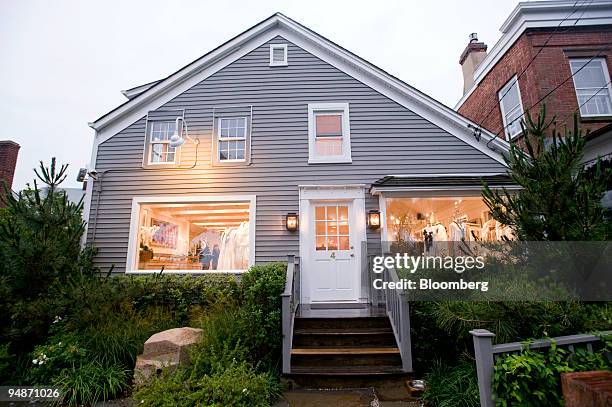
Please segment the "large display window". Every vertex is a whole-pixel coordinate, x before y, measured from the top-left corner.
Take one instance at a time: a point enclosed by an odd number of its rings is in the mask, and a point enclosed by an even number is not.
[[[156,270],[204,271],[217,272],[237,272],[247,270],[251,263],[253,247],[252,219],[254,215],[252,211],[254,206],[252,201],[213,200],[212,201],[176,202],[142,202],[137,205],[137,241],[133,248],[136,253],[132,256],[134,267],[137,271]]]
[[[386,224],[386,242],[423,242],[427,248],[436,242],[480,241],[499,241],[507,239],[512,240],[514,236],[512,229],[491,218],[488,208],[481,197],[475,197],[463,196],[459,197],[445,196],[430,197],[385,198]]]

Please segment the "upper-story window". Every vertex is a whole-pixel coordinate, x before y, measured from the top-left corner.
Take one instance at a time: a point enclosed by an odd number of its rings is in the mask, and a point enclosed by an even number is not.
[[[511,139],[517,136],[521,133],[521,121],[524,113],[523,110],[521,98],[517,77],[515,75],[498,93],[504,128],[507,138]]]
[[[147,163],[152,165],[159,164],[174,164],[177,160],[177,153],[176,148],[170,147],[169,143],[170,139],[175,131],[175,121],[151,121],[148,126],[148,147],[147,152],[148,158]]]
[[[351,163],[351,157],[349,107],[348,103],[324,103],[320,104],[308,104],[309,124],[309,163]]]
[[[270,44],[270,66],[288,66],[288,59],[287,44]]]
[[[234,117],[232,118],[219,118],[218,131],[218,162],[246,161],[247,117]]]
[[[612,88],[608,71],[604,58],[595,58],[591,59],[570,59],[570,65],[573,76],[573,80],[581,116],[584,117],[607,116],[612,115]]]

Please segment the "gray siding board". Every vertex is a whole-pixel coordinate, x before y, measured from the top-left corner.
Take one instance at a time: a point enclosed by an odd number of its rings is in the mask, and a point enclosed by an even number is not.
[[[94,262],[105,271],[114,263],[116,272],[123,272],[126,260],[132,197],[137,196],[164,195],[180,197],[186,195],[257,195],[256,242],[256,262],[266,262],[285,259],[287,254],[299,254],[298,234],[285,231],[282,218],[288,211],[298,212],[298,184],[369,184],[387,175],[495,171],[502,171],[504,167],[489,157],[421,117],[291,43],[279,37],[268,43],[288,43],[289,66],[269,68],[269,44],[261,46],[165,104],[150,116],[169,117],[160,110],[184,109],[191,136],[200,137],[197,168],[178,170],[145,170],[141,168],[145,135],[146,117],[142,118],[99,145],[95,170],[108,172],[103,175],[102,192],[98,206],[95,183],[89,221],[88,238],[99,250]],[[352,164],[308,164],[308,131],[307,104],[318,102],[348,102],[350,106]],[[213,108],[252,104],[251,165],[227,166],[212,166],[211,159]],[[182,147],[180,167],[190,167],[196,155],[192,144],[187,143]],[[368,250],[380,250],[380,232],[367,230]],[[366,210],[378,209],[378,198],[366,193]],[[95,239],[93,243],[93,220],[97,216]]]

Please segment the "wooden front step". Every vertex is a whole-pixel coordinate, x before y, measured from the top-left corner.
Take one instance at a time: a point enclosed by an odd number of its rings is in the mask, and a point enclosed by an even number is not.
[[[328,348],[316,347],[314,348],[296,348],[292,349],[292,355],[306,355],[310,356],[329,355],[342,355],[346,356],[361,355],[399,355],[400,353],[399,349],[394,347],[363,348],[358,348],[348,347],[344,348],[340,347],[334,348]]]
[[[377,316],[375,317],[356,317],[334,318],[296,318],[294,322],[294,330],[315,330],[326,329],[330,330],[371,329],[391,329],[388,317],[384,316]]]
[[[331,376],[358,376],[381,375],[399,375],[404,373],[401,367],[390,365],[388,366],[384,365],[378,366],[347,366],[322,368],[318,367],[297,367],[293,368],[292,373],[302,375]]]
[[[391,328],[356,328],[334,329],[330,328],[312,329],[305,329],[303,328],[294,330],[293,343],[293,348],[318,347],[341,347],[348,344],[354,347],[392,347],[396,345],[394,336]]]
[[[291,354],[291,376],[325,377],[331,380],[352,377],[358,378],[395,376],[403,374],[401,356],[388,317],[379,310],[367,310],[361,315],[356,315],[356,311],[336,310],[317,311],[310,310],[297,317],[294,322],[293,344]]]

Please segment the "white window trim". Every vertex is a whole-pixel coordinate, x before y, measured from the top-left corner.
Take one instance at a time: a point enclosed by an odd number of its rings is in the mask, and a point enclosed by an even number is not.
[[[593,58],[591,62],[591,58],[570,58],[570,72],[572,73],[572,77],[574,86],[574,91],[578,105],[579,106],[581,105],[578,95],[576,84],[576,78],[574,74],[573,70],[571,66],[571,62],[581,62],[586,63],[598,61],[599,62],[603,72],[604,78],[604,84],[606,82],[611,104],[612,104],[612,83],[610,83],[610,78],[608,69],[607,64],[605,58]],[[585,118],[596,117],[608,117],[612,115],[612,114],[583,114],[579,108],[580,116]]]
[[[521,112],[520,118],[516,120],[521,120],[524,116],[524,112],[523,105],[520,88],[517,76],[515,75],[505,84],[498,93],[498,100],[500,107],[504,128],[504,133],[508,140],[512,140],[521,134],[521,130],[515,134],[508,134],[508,124],[506,118],[507,113],[505,111],[504,105],[502,100],[503,96],[506,92],[510,84],[511,87],[516,82],[516,87],[518,94],[519,104]]]
[[[186,197],[166,196],[149,196],[133,197],[132,203],[128,244],[128,250],[126,262],[126,274],[158,274],[160,270],[141,270],[137,269],[136,255],[138,247],[138,234],[141,204],[187,203],[206,202],[249,202],[249,239],[250,243],[249,264],[249,268],[255,265],[256,209],[256,195],[218,195],[214,196],[200,195],[191,195]],[[249,270],[164,270],[163,274],[240,274]]]
[[[308,164],[331,163],[352,163],[351,152],[350,130],[349,103],[317,103],[315,104],[308,104],[308,124],[309,146],[309,155]],[[342,111],[342,148],[343,154],[336,156],[317,156],[316,151],[316,147],[315,114],[321,112],[327,111],[335,112]]]
[[[270,44],[270,49],[269,64],[271,67],[276,66],[288,66],[288,57],[287,44]],[[278,62],[274,61],[273,55],[275,49],[282,49],[284,53],[284,57],[282,62]]]
[[[247,140],[249,133],[249,119],[245,116],[237,116],[235,117],[218,117],[216,141],[217,151],[216,150],[217,158],[217,162],[222,164],[225,163],[243,163],[247,161],[247,157],[249,153],[246,149],[250,148],[250,144],[247,144]],[[220,147],[222,141],[245,141],[244,152],[244,159],[221,159],[220,154]],[[236,137],[232,138],[228,137],[221,137],[221,124],[222,120],[229,120],[232,119],[244,119],[245,123],[245,136],[240,138]]]
[[[169,140],[167,141],[157,142],[153,143],[151,139],[152,135],[152,125],[157,122],[172,122],[173,120],[149,120],[147,115],[147,121],[145,131],[145,146],[143,154],[144,154],[144,164],[147,166],[175,166],[180,164],[180,157],[181,147],[175,147],[174,161],[159,162],[155,162],[151,160],[152,152],[152,144],[169,144]]]

